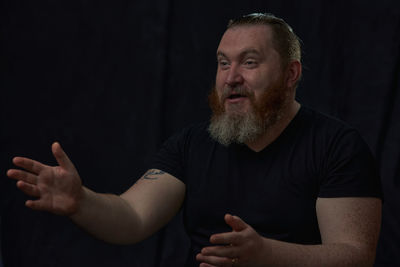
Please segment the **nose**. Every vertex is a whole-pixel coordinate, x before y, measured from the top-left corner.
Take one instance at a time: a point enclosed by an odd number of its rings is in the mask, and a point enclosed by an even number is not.
[[[229,69],[228,76],[227,74],[226,80],[226,84],[230,86],[235,86],[239,84],[242,84],[244,80],[239,66],[235,64],[232,64]]]

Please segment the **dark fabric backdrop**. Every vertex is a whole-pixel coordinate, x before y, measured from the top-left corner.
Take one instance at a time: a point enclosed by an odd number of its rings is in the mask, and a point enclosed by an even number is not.
[[[304,41],[304,70],[303,79],[298,89],[298,99],[302,103],[339,118],[358,128],[376,156],[380,168],[385,197],[383,224],[376,266],[400,266],[399,190],[400,176],[400,117],[400,2],[396,0],[366,1],[296,1],[292,0],[214,1],[155,0],[119,1],[48,1],[0,0],[0,66],[1,70],[0,123],[0,163],[1,241],[3,266],[182,266],[188,244],[179,215],[165,228],[144,242],[137,245],[127,246],[110,245],[93,238],[76,226],[67,218],[30,210],[24,207],[25,196],[15,188],[15,182],[4,177],[14,155],[21,155],[31,157],[49,164],[55,164],[50,149],[51,143],[56,140],[60,142],[75,164],[86,186],[99,192],[120,193],[135,182],[147,168],[152,156],[167,137],[190,123],[207,120],[210,115],[206,96],[213,83],[216,69],[215,50],[229,18],[252,12],[271,12],[285,19]]]

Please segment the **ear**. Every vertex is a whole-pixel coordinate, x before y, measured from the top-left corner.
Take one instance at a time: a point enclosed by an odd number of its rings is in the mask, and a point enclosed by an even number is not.
[[[290,62],[286,70],[286,83],[287,87],[292,88],[296,87],[297,82],[298,82],[301,77],[302,71],[302,66],[300,62],[296,60]]]

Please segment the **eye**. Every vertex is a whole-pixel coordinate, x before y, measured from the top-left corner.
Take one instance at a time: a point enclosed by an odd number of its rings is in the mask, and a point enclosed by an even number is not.
[[[253,59],[247,59],[246,61],[245,59],[244,65],[248,67],[253,67],[257,65],[257,61]]]
[[[229,67],[229,61],[225,59],[220,59],[219,61],[218,59],[218,64],[221,69],[225,69]]]

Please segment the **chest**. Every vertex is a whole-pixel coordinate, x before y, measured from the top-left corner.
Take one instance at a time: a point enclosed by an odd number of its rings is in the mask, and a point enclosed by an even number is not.
[[[315,204],[318,193],[318,173],[314,157],[295,149],[291,151],[273,150],[258,154],[242,148],[236,149],[228,149],[215,147],[202,155],[198,154],[191,157],[187,163],[187,194],[185,204],[187,227],[192,231],[217,232],[230,230],[223,220],[224,214],[229,213],[239,216],[263,235],[281,240],[294,241],[297,231],[301,236],[301,232],[318,231],[315,209]]]

